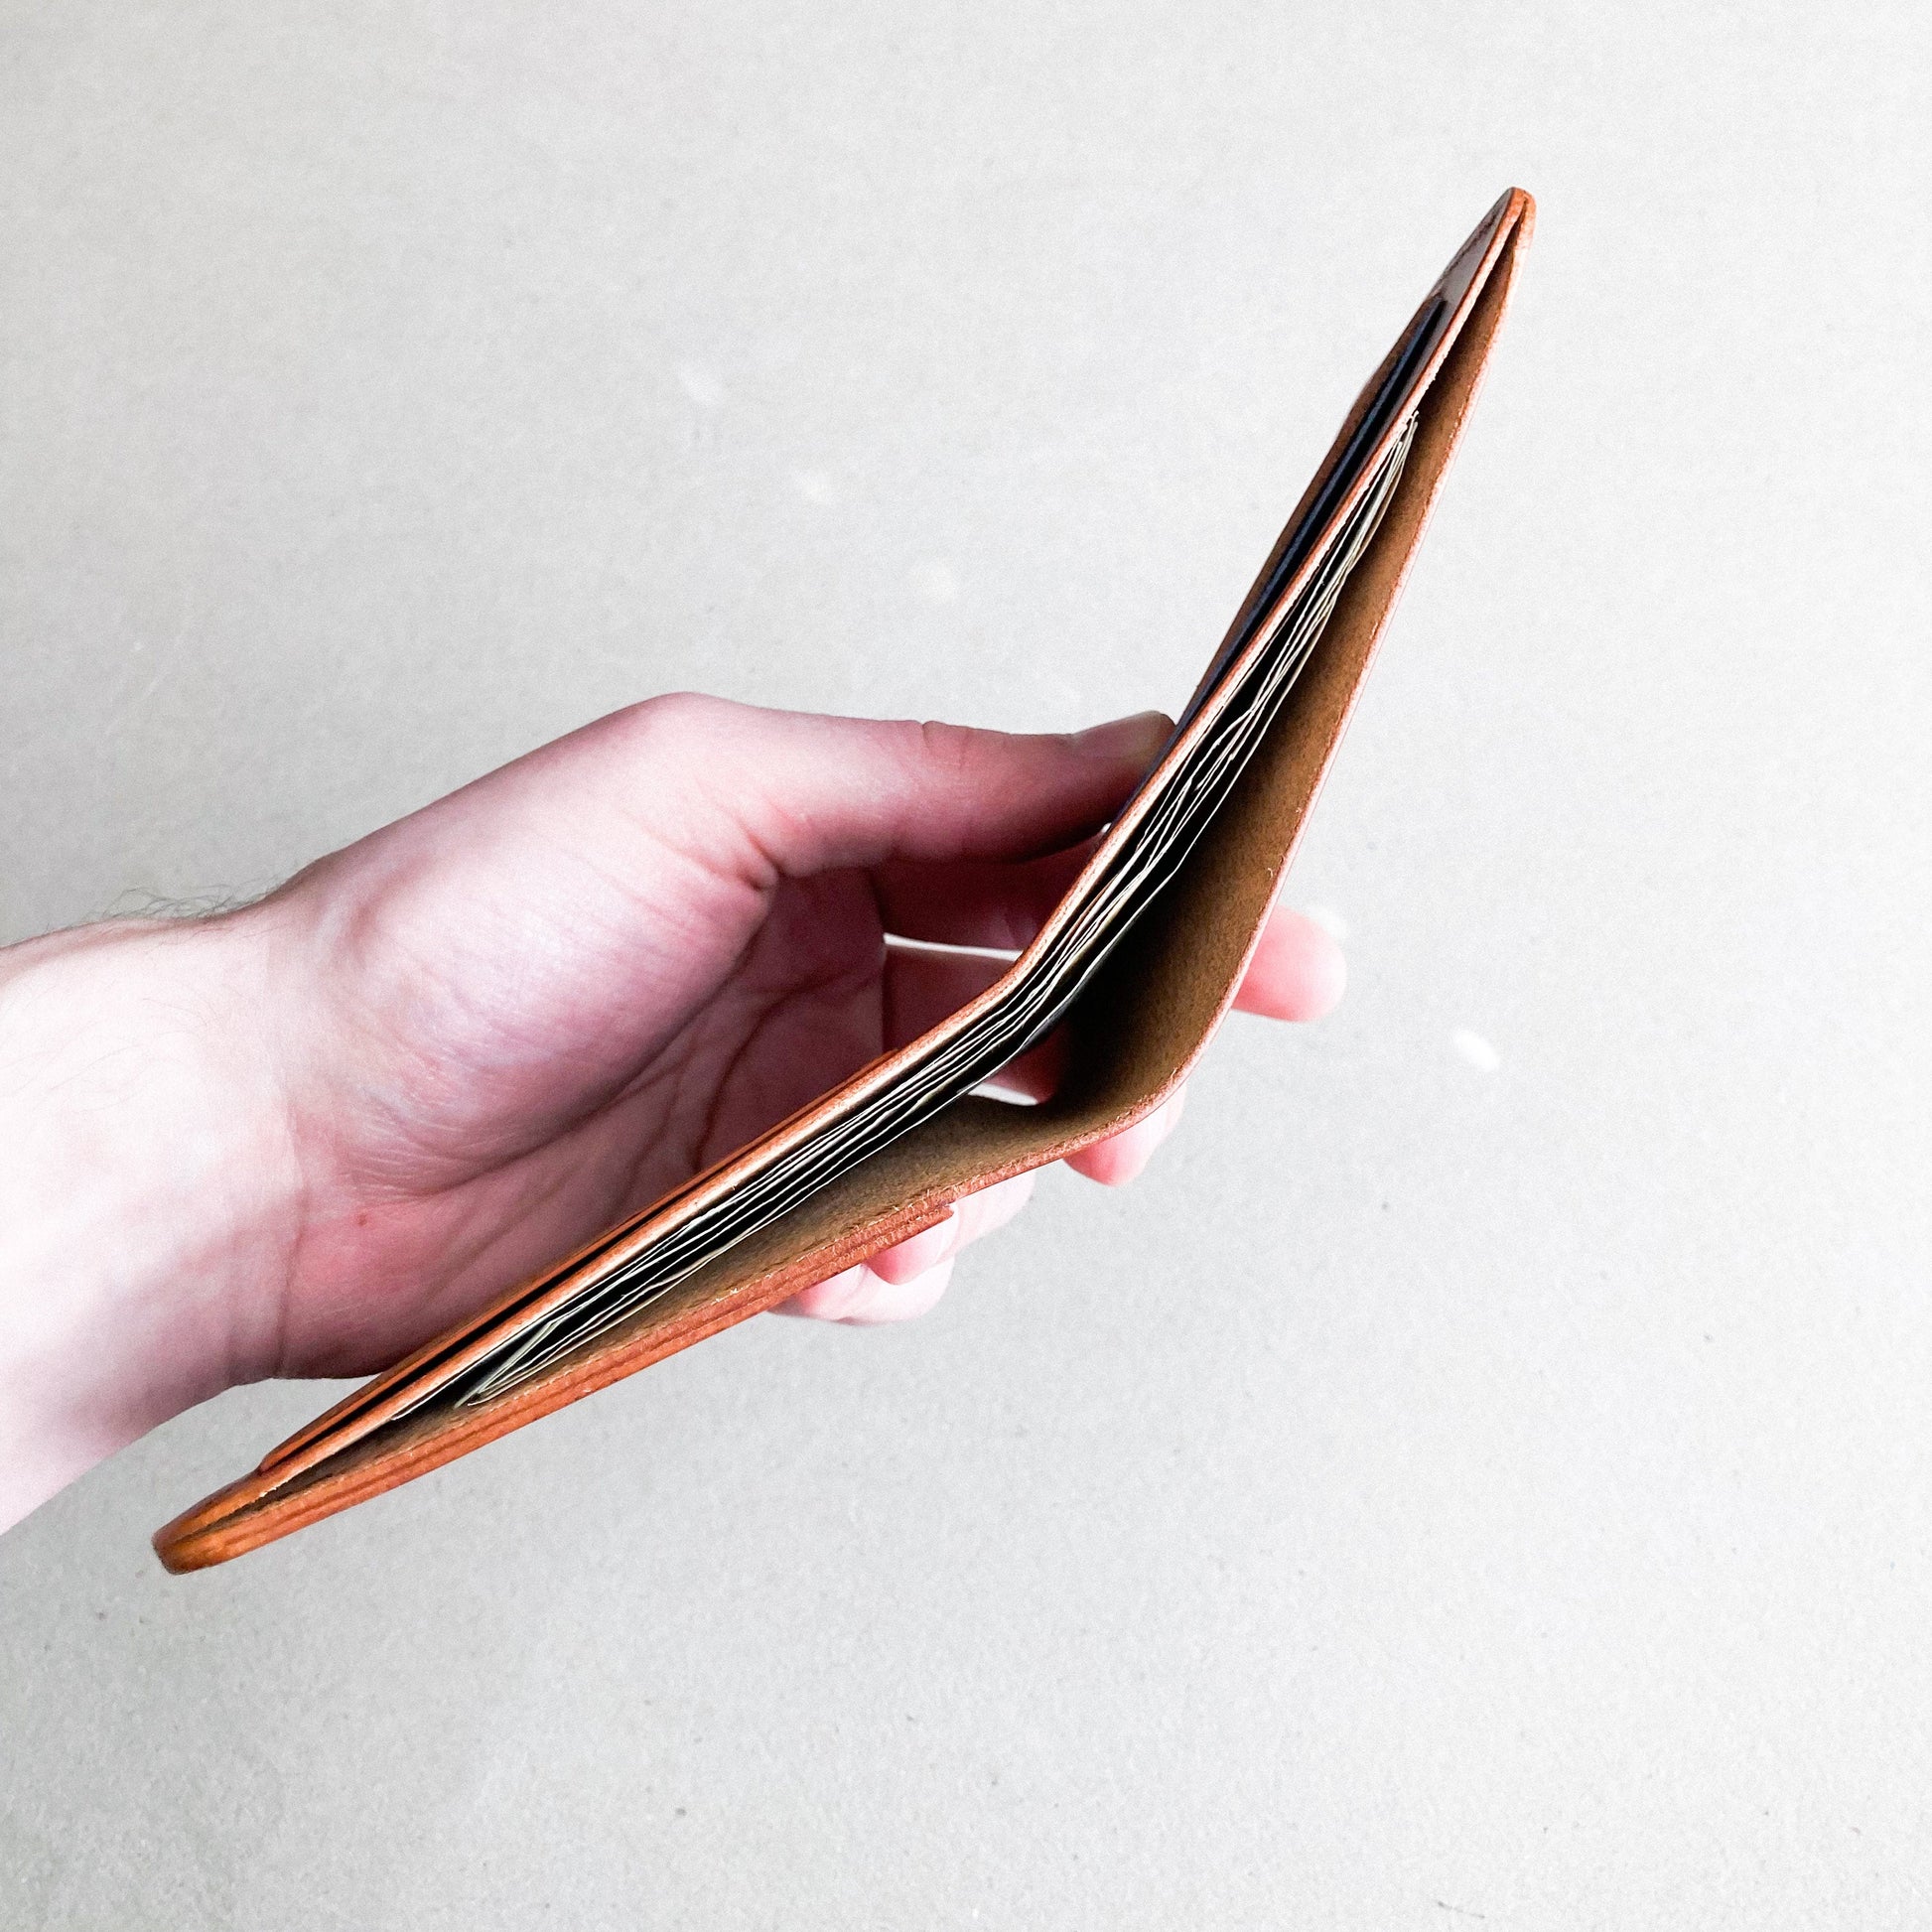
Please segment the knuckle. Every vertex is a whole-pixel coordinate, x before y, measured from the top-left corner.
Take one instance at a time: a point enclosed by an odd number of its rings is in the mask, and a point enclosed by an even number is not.
[[[726,700],[695,692],[679,691],[655,695],[626,708],[617,716],[625,735],[639,744],[658,749],[675,746],[703,745],[729,731],[731,715],[743,709]]]
[[[971,776],[979,766],[985,736],[976,730],[942,721],[928,720],[907,728],[915,739],[915,749],[921,762],[941,777],[960,778]]]

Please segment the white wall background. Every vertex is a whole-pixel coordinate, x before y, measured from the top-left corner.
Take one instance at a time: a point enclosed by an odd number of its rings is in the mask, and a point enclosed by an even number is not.
[[[1047,729],[1181,699],[1352,390],[1450,247],[1507,182],[1540,196],[1540,234],[1480,411],[1295,886],[1347,918],[1355,978],[1344,1014],[1301,1035],[1236,1022],[1156,1173],[1120,1199],[1063,1176],[921,1324],[882,1334],[757,1322],[380,1502],[201,1579],[166,1580],[145,1536],[322,1403],[314,1387],[236,1393],[100,1469],[0,1544],[0,1917],[51,1928],[998,1927],[1904,1928],[1932,1915],[1932,1370],[1927,740],[1927,13],[1913,6],[1208,6],[15,5],[0,12],[0,937],[163,898],[247,892],[544,738],[655,689]]]

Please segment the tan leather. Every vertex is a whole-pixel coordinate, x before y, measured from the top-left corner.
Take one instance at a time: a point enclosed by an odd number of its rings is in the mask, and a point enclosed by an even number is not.
[[[590,1345],[526,1383],[476,1409],[434,1405],[396,1414],[461,1363],[492,1311],[538,1297],[546,1307],[688,1211],[691,1202],[731,1180],[743,1152],[575,1257],[518,1288],[355,1393],[268,1454],[260,1466],[170,1522],[153,1540],[165,1566],[178,1573],[219,1563],[392,1487],[743,1319],[942,1218],[957,1196],[1071,1153],[1144,1117],[1181,1081],[1226,1013],[1342,734],[1477,389],[1533,220],[1533,202],[1520,189],[1508,195],[1419,406],[1417,436],[1392,502],[1280,718],[1178,876],[1134,927],[1081,997],[1068,1022],[1069,1068],[1054,1099],[1034,1108],[966,1097],[725,1254]],[[800,1136],[859,1086],[890,1076],[902,1055],[888,1055],[765,1139]],[[1302,501],[1313,499],[1384,371],[1376,370]]]

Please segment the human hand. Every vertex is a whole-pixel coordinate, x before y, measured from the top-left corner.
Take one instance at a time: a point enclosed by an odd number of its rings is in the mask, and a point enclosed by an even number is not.
[[[917,1035],[983,988],[1035,931],[1169,732],[1154,713],[1065,739],[780,714],[689,696],[651,700],[560,740],[311,867],[255,906],[192,925],[95,927],[0,954],[0,1040],[28,1073],[0,1096],[31,1107],[40,1181],[106,1159],[124,1186],[87,1194],[81,1224],[44,1212],[12,1249],[60,1297],[52,1319],[0,1304],[0,1375],[27,1358],[54,1368],[37,1386],[78,1467],[221,1385],[268,1375],[345,1375],[376,1371],[513,1283],[736,1149],[881,1053]],[[959,1247],[1012,1217],[1031,1190],[1028,1175],[960,1201],[951,1219],[795,1298],[790,1311],[864,1323],[919,1312],[939,1296]],[[1342,984],[1339,950],[1306,918],[1275,915],[1237,1002],[1249,1011],[1306,1020],[1331,1007]],[[1180,1094],[1147,1121],[1072,1158],[1076,1170],[1110,1185],[1132,1178],[1179,1117]],[[1009,1070],[1010,1083],[1038,1094],[1053,1077],[1050,1051]]]

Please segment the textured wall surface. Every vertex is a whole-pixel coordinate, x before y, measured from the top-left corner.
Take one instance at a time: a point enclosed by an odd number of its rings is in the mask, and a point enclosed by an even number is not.
[[[175,1422],[0,1540],[0,1919],[55,1928],[993,1927],[1907,1927],[1932,1910],[1932,1254],[1927,588],[1925,10],[1781,6],[546,7],[384,4],[8,7],[0,18],[1,936],[148,903],[243,893],[603,709],[680,685],[790,705],[1053,729],[1182,698],[1345,402],[1448,251],[1509,181],[1539,195],[1540,230],[1485,397],[1292,890],[1347,921],[1354,981],[1342,1014],[1301,1034],[1233,1022],[1154,1173],[1118,1198],[1059,1174],[1015,1228],[970,1256],[936,1315],[891,1333],[758,1321],[410,1488],[217,1573],[167,1580],[146,1534],[322,1403],[314,1386],[242,1391]]]

